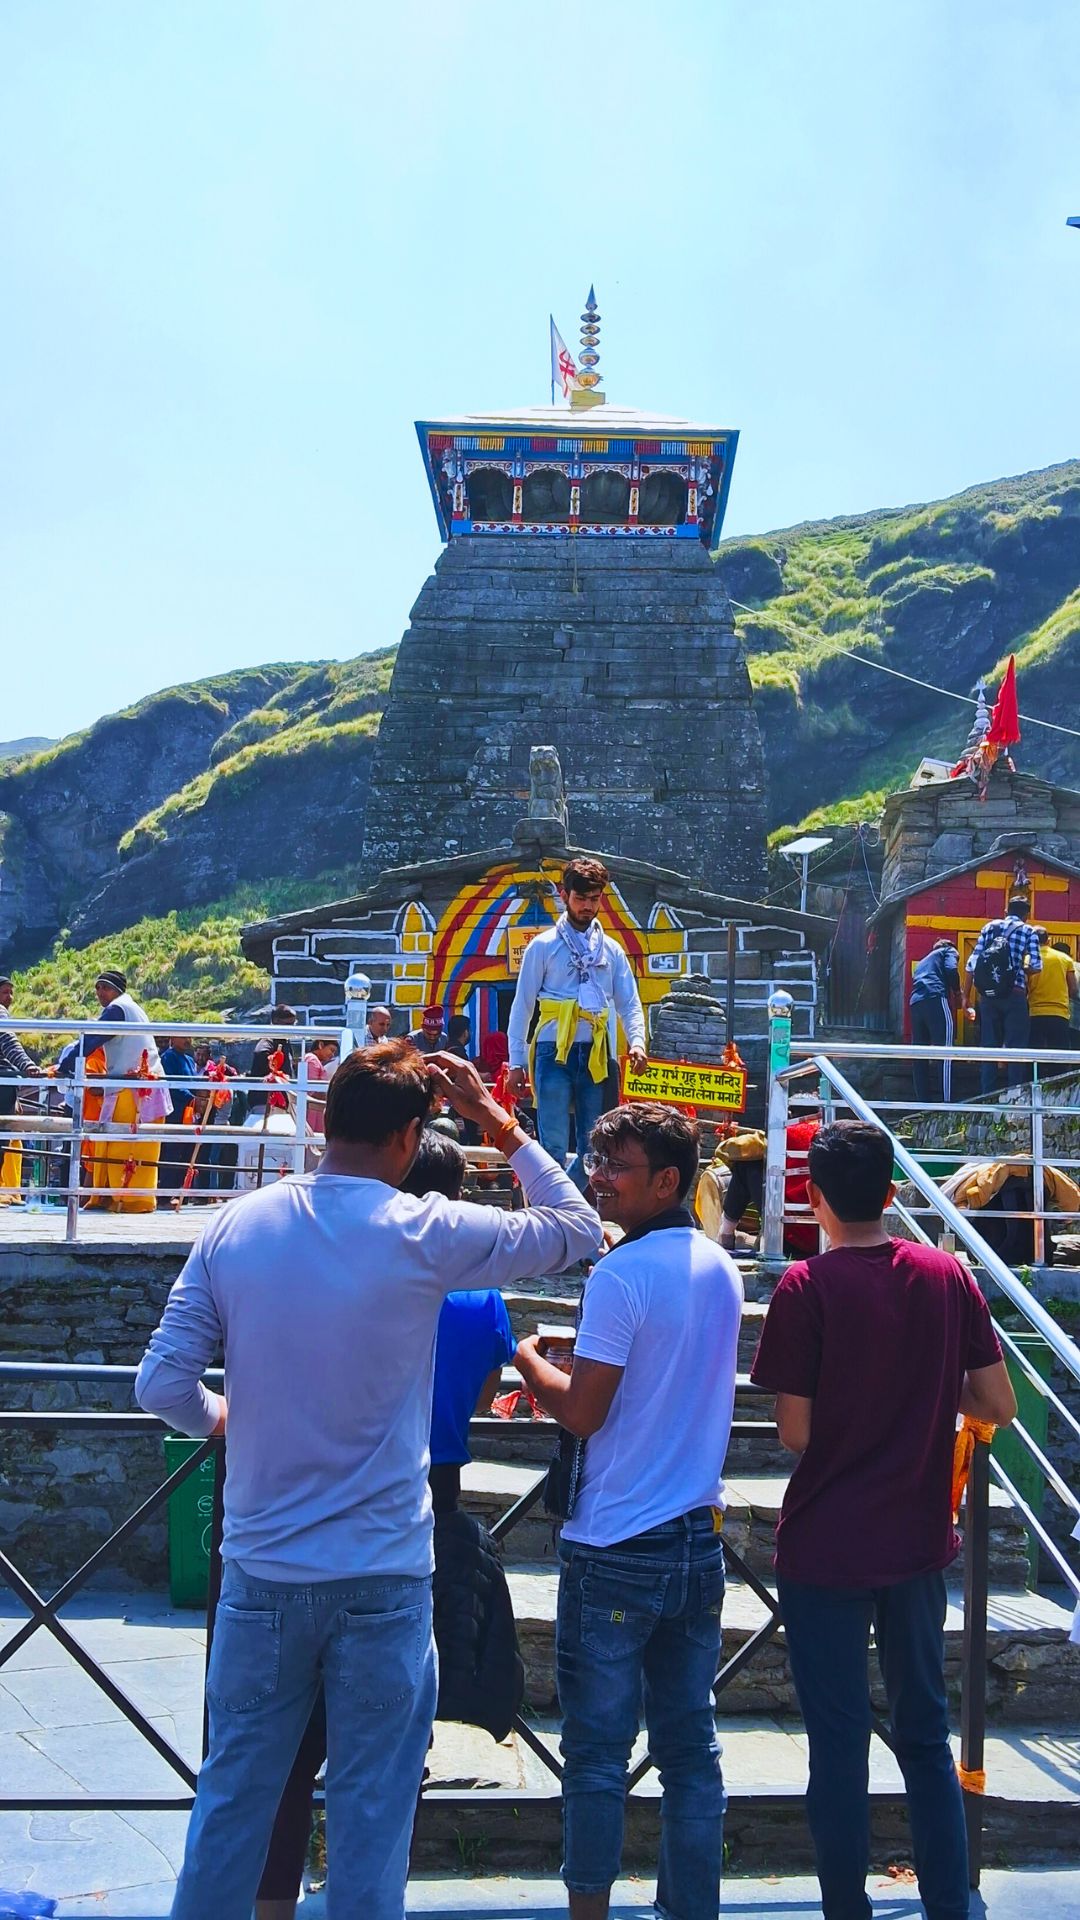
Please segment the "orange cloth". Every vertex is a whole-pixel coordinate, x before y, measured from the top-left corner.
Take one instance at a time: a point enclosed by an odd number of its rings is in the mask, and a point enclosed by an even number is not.
[[[100,1142],[95,1151],[93,1184],[96,1192],[108,1192],[115,1210],[126,1213],[150,1213],[156,1209],[156,1194],[161,1143],[159,1139],[148,1139],[138,1123],[139,1107],[134,1089],[122,1088],[117,1092],[113,1118],[114,1124],[131,1127],[130,1135]]]
[[[965,1414],[955,1441],[951,1497],[951,1504],[954,1523],[958,1518],[960,1509],[968,1483],[976,1442],[980,1441],[987,1445],[991,1445],[996,1429],[992,1423],[977,1420]]]

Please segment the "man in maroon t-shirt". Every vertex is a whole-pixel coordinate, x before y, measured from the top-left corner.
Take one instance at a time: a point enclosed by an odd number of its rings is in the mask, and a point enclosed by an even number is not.
[[[893,1193],[891,1142],[880,1129],[856,1121],[821,1128],[808,1151],[809,1202],[830,1250],[788,1267],[773,1296],[750,1377],[774,1393],[782,1444],[800,1456],[785,1496],[777,1534],[778,1589],[792,1672],[811,1748],[807,1811],[815,1846],[825,1920],[862,1920],[872,1912],[864,1886],[869,1864],[868,1754],[871,1724],[867,1645],[873,1624],[897,1757],[904,1776],[920,1891],[928,1920],[968,1920],[969,1894],[964,1808],[950,1749],[944,1673],[945,1570],[959,1549],[951,1514],[951,1473],[958,1411],[1005,1426],[1017,1408],[985,1301],[969,1273],[949,1254],[888,1237],[881,1217]]]

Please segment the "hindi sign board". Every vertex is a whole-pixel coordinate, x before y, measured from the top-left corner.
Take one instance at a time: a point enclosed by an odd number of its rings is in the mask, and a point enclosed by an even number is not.
[[[519,972],[524,951],[534,938],[545,930],[544,926],[512,926],[507,931],[507,953],[509,969],[512,975]]]
[[[681,1106],[742,1112],[746,1104],[747,1075],[744,1069],[650,1058],[643,1073],[633,1073],[628,1060],[624,1060],[622,1072],[622,1096],[625,1101],[658,1101]]]

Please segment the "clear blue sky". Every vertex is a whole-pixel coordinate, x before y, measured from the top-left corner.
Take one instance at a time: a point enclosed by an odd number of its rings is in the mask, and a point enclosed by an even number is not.
[[[254,662],[351,654],[396,641],[439,547],[412,426],[418,416],[547,401],[549,308],[570,340],[591,279],[604,312],[603,369],[611,399],[742,429],[726,531],[757,532],[803,519],[916,500],[1079,453],[1080,237],[1064,220],[1080,210],[1080,8],[1069,0],[594,0],[587,6],[417,0],[382,8],[352,0],[52,0],[50,5],[8,3],[0,15],[0,620],[0,738],[61,733],[161,686]]]

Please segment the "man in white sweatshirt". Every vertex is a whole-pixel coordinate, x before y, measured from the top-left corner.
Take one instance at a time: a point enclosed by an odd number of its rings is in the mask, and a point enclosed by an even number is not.
[[[180,1275],[138,1373],[139,1405],[190,1435],[228,1431],[222,1587],[207,1681],[210,1734],[172,1920],[249,1920],[278,1801],[321,1682],[325,1690],[328,1728],[327,1799],[332,1910],[343,1920],[402,1920],[410,1833],[437,1696],[431,1612],[432,1518],[427,1473],[435,1330],[443,1300],[450,1290],[501,1286],[568,1266],[597,1251],[600,1222],[567,1177],[494,1101],[470,1064],[447,1054],[423,1059],[406,1040],[354,1051],[329,1083],[320,1169],[233,1202],[212,1222]],[[437,1090],[504,1148],[530,1202],[522,1212],[399,1194]],[[225,1400],[201,1385],[201,1374],[224,1346]]]

